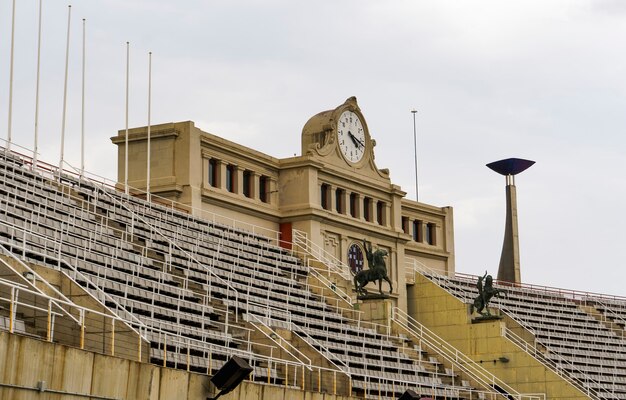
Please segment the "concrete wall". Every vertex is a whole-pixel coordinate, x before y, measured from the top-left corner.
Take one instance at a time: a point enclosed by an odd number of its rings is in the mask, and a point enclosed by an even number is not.
[[[162,400],[203,400],[214,395],[215,388],[210,382],[210,376],[162,367],[89,352],[44,341],[0,331],[0,400],[74,400],[91,396],[98,396],[115,399]],[[262,385],[244,381],[240,386],[230,393],[219,398],[225,400],[252,400],[261,399],[284,400],[345,400],[356,399],[351,397],[309,392],[272,385]],[[45,391],[41,392],[34,389],[39,381],[45,381]]]
[[[418,273],[415,285],[409,289],[409,314],[473,360],[480,363],[483,367],[521,393],[546,393],[547,399],[588,399],[580,391],[501,335],[501,325],[505,324],[504,320],[486,321],[472,324],[468,306]],[[510,360],[506,363],[492,362],[504,356]]]

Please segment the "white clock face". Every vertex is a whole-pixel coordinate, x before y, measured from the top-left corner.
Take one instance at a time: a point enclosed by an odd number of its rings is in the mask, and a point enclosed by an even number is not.
[[[337,125],[338,143],[342,153],[347,160],[352,163],[355,163],[361,160],[365,152],[365,132],[361,121],[355,113],[351,111],[346,111],[341,114]]]

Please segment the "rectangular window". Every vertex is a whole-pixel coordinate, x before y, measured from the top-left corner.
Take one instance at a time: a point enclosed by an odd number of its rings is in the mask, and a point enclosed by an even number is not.
[[[358,203],[357,205],[358,198],[356,193],[351,193],[350,196],[350,215],[355,218],[359,217],[358,216]]]
[[[426,242],[431,245],[436,245],[436,224],[432,223],[428,223],[427,225],[426,234]]]
[[[208,182],[210,186],[214,187],[218,187],[219,186],[219,182],[218,175],[219,177],[218,165],[217,160],[212,158],[213,159],[209,159],[208,170]]]
[[[226,190],[230,192],[235,192],[236,185],[235,184],[235,179],[236,171],[234,166],[232,165],[227,165],[226,170]]]
[[[345,214],[345,190],[343,189],[337,188],[335,191],[335,197],[336,211],[340,214]]]
[[[405,216],[403,216],[402,219],[402,227],[403,231],[405,234],[409,234],[409,218]]]
[[[417,242],[423,242],[423,225],[422,221],[418,220],[414,220],[413,223],[413,240]]]
[[[248,198],[252,197],[252,175],[251,171],[245,170],[243,173],[243,195]]]
[[[268,203],[269,201],[269,178],[266,176],[261,176],[259,179],[259,199],[263,202]]]
[[[376,211],[377,223],[384,226],[386,221],[385,220],[385,203],[381,201],[377,201]]]
[[[330,186],[327,184],[323,184],[322,183],[320,192],[321,198],[321,207],[326,210],[330,210]]]
[[[371,211],[372,199],[368,197],[364,197],[363,202],[363,212],[364,218],[366,221],[371,222],[372,218]]]

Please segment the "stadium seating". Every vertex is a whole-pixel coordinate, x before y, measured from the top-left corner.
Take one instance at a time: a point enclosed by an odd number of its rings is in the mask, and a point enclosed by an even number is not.
[[[511,285],[504,282],[497,283],[493,286],[507,291],[507,297],[494,297],[489,306],[500,310],[501,314],[517,322],[533,335],[535,343],[529,343],[534,348],[544,349],[541,361],[554,370],[565,371],[565,378],[594,394],[597,398],[616,399],[626,399],[626,341],[624,337],[624,318],[626,310],[626,299],[622,298],[567,291],[535,286]],[[472,303],[477,294],[476,283],[478,277],[459,275],[453,278],[442,276],[432,272],[422,271],[424,275],[462,301],[468,304]]]
[[[150,343],[149,360],[155,364],[213,374],[233,353],[245,358],[254,366],[253,379],[261,382],[276,383],[318,390],[331,390],[327,383],[297,374],[311,366],[296,357],[287,359],[272,355],[273,351],[282,353],[275,336],[287,329],[318,353],[333,376],[343,375],[354,392],[369,398],[395,398],[409,388],[438,398],[468,398],[471,389],[435,358],[405,345],[407,340],[348,317],[355,311],[336,307],[336,301],[315,293],[306,281],[308,270],[299,259],[267,238],[253,233],[197,218],[186,212],[140,199],[70,174],[56,175],[43,169],[34,170],[21,158],[6,152],[0,159],[0,242],[4,248],[31,264],[63,271],[115,312],[128,312],[134,317],[126,322],[137,328]],[[259,336],[259,320],[273,331]]]

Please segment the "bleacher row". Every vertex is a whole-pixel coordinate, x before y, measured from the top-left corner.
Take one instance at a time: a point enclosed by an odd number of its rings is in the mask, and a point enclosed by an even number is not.
[[[264,352],[263,345],[249,341],[254,327],[245,323],[245,314],[259,315],[275,327],[295,325],[307,332],[298,336],[322,353],[331,355],[331,361],[351,377],[353,391],[365,391],[365,397],[395,398],[409,387],[436,397],[462,398],[469,388],[453,385],[453,373],[443,368],[437,360],[420,352],[400,351],[400,339],[377,333],[375,329],[358,325],[309,289],[306,283],[307,270],[297,258],[263,237],[196,218],[187,213],[132,197],[86,180],[66,175],[59,181],[30,167],[12,153],[3,153],[0,158],[0,240],[5,248],[32,264],[64,270],[98,299],[106,292],[105,304],[114,310],[129,312],[146,327],[145,332],[150,341],[150,362],[183,368],[190,363],[189,370],[214,373],[233,352]],[[278,368],[265,368],[256,363],[255,373],[260,381],[270,378],[280,383],[281,373]],[[162,343],[163,334],[178,335],[178,342]]]
[[[624,321],[626,314],[626,299],[604,297],[599,295],[586,294],[582,295],[571,292],[561,292],[547,288],[536,287],[514,286],[496,282],[494,286],[507,291],[507,297],[493,297],[489,307],[496,308],[533,334],[536,347],[544,349],[544,356],[551,361],[551,365],[565,371],[569,377],[602,399],[626,399],[626,344],[624,326]],[[471,304],[476,296],[477,277],[464,276],[458,275],[454,278],[445,277],[429,272],[423,272],[425,276],[467,304]]]

